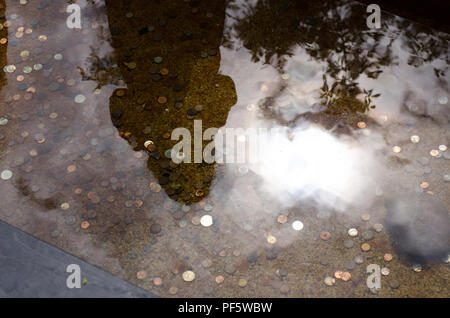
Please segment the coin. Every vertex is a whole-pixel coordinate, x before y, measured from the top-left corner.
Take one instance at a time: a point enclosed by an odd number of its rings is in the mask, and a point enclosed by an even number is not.
[[[167,102],[167,98],[164,96],[159,96],[161,97],[158,97],[157,101],[159,102],[157,103],[164,104]]]
[[[412,135],[410,138],[411,142],[416,143],[418,143],[420,141],[420,137],[417,135]]]
[[[287,216],[283,215],[279,215],[277,218],[277,222],[281,224],[283,224],[287,222]]]
[[[389,262],[391,261],[393,257],[392,254],[386,253],[384,256],[384,260],[388,262]]]
[[[75,96],[74,101],[77,103],[83,103],[86,99],[86,97],[84,96],[85,95],[79,94]]]
[[[5,169],[7,170],[3,170],[1,174],[1,179],[6,181],[7,180],[11,179],[11,178],[13,175],[12,171]]]
[[[66,210],[70,208],[70,207],[69,203],[65,202],[61,204],[61,208],[64,210]]]
[[[447,146],[445,145],[439,145],[439,147],[438,147],[440,151],[444,152],[445,151],[447,150]]]
[[[328,286],[331,286],[335,284],[335,279],[332,277],[329,276],[324,279],[324,283]]]
[[[146,271],[138,271],[136,275],[137,279],[142,280],[146,278],[147,276],[147,275]]]
[[[346,281],[350,280],[351,278],[351,274],[348,272],[343,272],[341,278],[341,280]]]
[[[190,282],[194,280],[195,278],[195,273],[193,271],[187,270],[189,271],[185,271],[182,275],[183,280],[187,282]]]
[[[84,229],[90,228],[89,227],[90,225],[88,221],[83,221],[81,224],[81,228]]]
[[[365,252],[368,252],[371,248],[371,246],[367,243],[363,243],[361,246],[361,250]]]
[[[225,278],[221,275],[220,275],[216,277],[215,280],[217,284],[219,284],[223,283],[224,279]]]
[[[370,216],[369,214],[363,214],[361,217],[362,220],[367,222],[368,221],[369,221],[371,217]]]
[[[240,280],[239,278],[238,285],[241,287],[245,287],[247,284],[247,280],[243,278],[241,278]]]
[[[377,223],[373,225],[373,229],[377,232],[379,233],[380,232],[383,230],[383,225],[379,223]]]
[[[293,222],[292,225],[293,229],[297,231],[301,231],[303,229],[304,225],[301,221],[297,220]]]
[[[358,128],[363,129],[367,127],[365,126],[367,126],[365,122],[358,122],[357,124]]]
[[[439,151],[434,149],[430,151],[430,155],[433,157],[437,157],[439,155]]]
[[[267,238],[267,242],[271,244],[275,244],[277,240],[275,236],[271,235],[270,234]]]
[[[156,286],[160,286],[162,283],[162,279],[160,277],[157,277],[153,278],[153,284]]]
[[[200,222],[202,226],[207,227],[211,226],[213,224],[213,220],[211,216],[207,214],[205,215],[204,215],[200,218]]]
[[[400,153],[401,151],[401,147],[397,146],[394,146],[392,149],[394,153]]]
[[[420,187],[423,189],[425,189],[429,187],[429,183],[424,181],[421,183],[420,182]]]
[[[337,271],[334,273],[334,277],[337,279],[341,279],[343,274],[343,272],[341,271]]]
[[[390,271],[389,268],[385,267],[384,266],[381,270],[381,274],[385,276],[389,275]]]
[[[328,232],[325,231],[320,233],[320,238],[323,240],[327,240],[331,238],[331,234]]]
[[[348,235],[354,237],[358,235],[358,230],[355,228],[350,228],[348,231]]]

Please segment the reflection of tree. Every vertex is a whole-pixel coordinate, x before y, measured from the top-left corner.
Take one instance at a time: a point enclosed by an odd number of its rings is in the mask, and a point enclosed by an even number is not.
[[[327,111],[333,113],[358,111],[363,112],[369,109],[373,98],[379,96],[374,92],[360,88],[357,80],[363,74],[375,79],[383,72],[383,68],[396,63],[392,50],[392,44],[397,37],[403,36],[411,53],[410,64],[416,66],[424,62],[428,62],[446,55],[448,51],[448,40],[430,36],[415,24],[388,14],[383,13],[382,26],[381,30],[369,30],[366,25],[366,7],[355,2],[341,1],[329,1],[319,2],[287,0],[260,0],[254,7],[246,6],[243,17],[236,20],[226,35],[226,45],[232,48],[234,35],[251,51],[253,60],[273,64],[282,73],[287,57],[292,56],[294,47],[301,45],[312,58],[327,63],[322,90],[324,102],[328,107]],[[233,0],[230,6],[231,10],[243,9],[239,0]],[[362,103],[354,97],[361,93],[365,93],[365,99]],[[435,69],[436,75],[441,76],[445,73],[445,69]],[[392,26],[397,26],[399,31],[393,31]]]

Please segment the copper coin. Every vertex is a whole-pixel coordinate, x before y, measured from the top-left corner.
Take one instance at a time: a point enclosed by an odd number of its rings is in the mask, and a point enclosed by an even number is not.
[[[343,272],[341,278],[343,281],[347,281],[351,279],[351,274],[348,272]]]
[[[283,215],[279,215],[277,218],[278,223],[282,224],[286,223],[288,219],[287,216]]]
[[[153,279],[153,284],[156,286],[160,286],[162,283],[162,279],[158,277],[157,277]]]
[[[137,279],[142,280],[146,278],[147,276],[147,275],[146,271],[141,271],[137,272],[137,276],[136,274]]]
[[[220,275],[216,277],[215,280],[217,284],[219,284],[223,283],[224,279],[225,278],[221,275]]]
[[[343,272],[341,271],[336,271],[334,274],[335,278],[337,279],[341,279],[343,274]]]
[[[167,98],[164,96],[159,96],[161,97],[158,97],[157,101],[159,102],[157,103],[164,104],[167,102]]]
[[[331,238],[331,234],[328,232],[325,231],[320,233],[320,238],[323,240],[327,240]]]
[[[81,224],[81,228],[84,229],[90,228],[89,227],[90,225],[88,221],[83,221]]]

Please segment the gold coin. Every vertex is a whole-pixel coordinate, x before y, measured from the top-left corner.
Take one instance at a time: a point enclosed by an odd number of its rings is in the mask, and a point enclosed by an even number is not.
[[[430,155],[433,157],[435,157],[439,155],[439,151],[434,149],[430,151]]]
[[[361,246],[361,250],[365,252],[368,252],[371,248],[371,246],[367,243],[363,243]]]
[[[241,287],[245,287],[247,284],[247,280],[243,278],[241,278],[240,280],[239,278],[238,285]]]
[[[267,242],[271,244],[275,244],[277,240],[276,237],[272,236],[274,235],[269,235],[267,238]]]
[[[367,126],[365,122],[358,122],[357,124],[358,128],[363,129],[367,127],[365,126]]]
[[[189,271],[185,271],[182,275],[183,280],[187,282],[190,282],[194,280],[196,275],[195,274],[193,271],[187,270]]]

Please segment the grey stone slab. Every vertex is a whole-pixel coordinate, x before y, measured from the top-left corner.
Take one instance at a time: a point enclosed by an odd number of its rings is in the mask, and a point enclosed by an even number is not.
[[[39,298],[43,297],[58,298],[109,298],[113,297],[130,298],[134,297],[145,298],[151,298],[156,296],[103,270],[42,241],[0,220],[0,297],[4,298],[15,297],[19,298],[26,297]],[[81,288],[68,288],[66,284],[67,279],[71,273],[66,273],[67,265],[76,264],[80,266],[81,272],[81,279],[86,278],[87,282],[85,285],[81,284]]]

